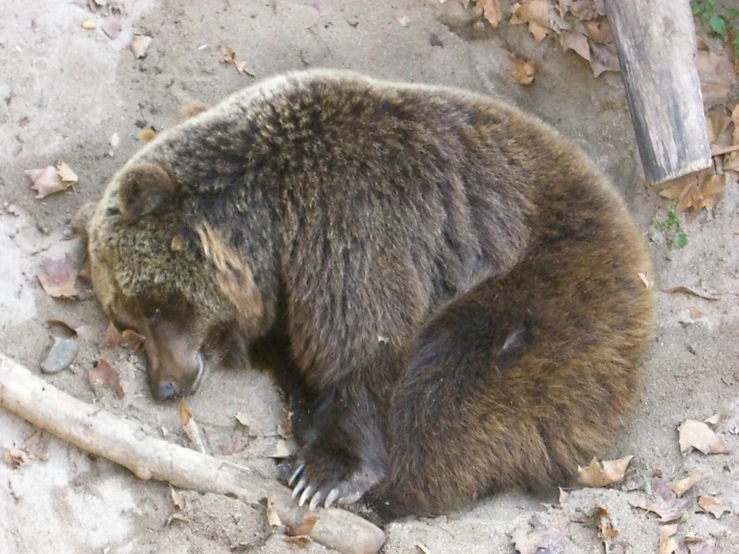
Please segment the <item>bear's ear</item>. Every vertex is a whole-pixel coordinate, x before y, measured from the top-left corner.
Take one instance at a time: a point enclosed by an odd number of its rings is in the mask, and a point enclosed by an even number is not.
[[[139,220],[143,217],[156,212],[161,212],[170,207],[175,195],[175,186],[170,176],[162,167],[152,164],[141,164],[127,170],[120,179],[119,190],[120,213],[123,219],[134,222]]]

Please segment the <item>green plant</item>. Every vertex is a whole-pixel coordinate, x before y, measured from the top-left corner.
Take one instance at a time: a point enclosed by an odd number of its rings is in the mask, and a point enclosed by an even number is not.
[[[695,1],[690,2],[692,11],[695,16],[715,34],[721,37],[725,42],[730,40],[732,52],[735,59],[739,57],[739,33],[737,33],[736,23],[739,16],[739,8],[732,6],[723,8],[720,14],[715,7],[714,0],[706,0],[702,3]]]
[[[688,243],[688,239],[687,235],[681,226],[679,217],[676,211],[676,203],[673,203],[668,210],[664,218],[660,220],[655,215],[651,221],[654,226],[662,235],[668,250],[666,257],[671,260],[671,249],[683,249]]]

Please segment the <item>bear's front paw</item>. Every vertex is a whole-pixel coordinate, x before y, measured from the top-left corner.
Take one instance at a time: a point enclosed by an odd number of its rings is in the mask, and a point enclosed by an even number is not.
[[[371,488],[379,482],[382,476],[380,471],[365,463],[357,462],[348,455],[335,454],[331,455],[323,454],[314,447],[307,447],[296,457],[295,468],[288,482],[288,486],[293,487],[292,499],[298,498],[298,503],[301,507],[308,501],[311,512],[322,503],[327,508],[333,504],[346,505],[356,502]]]

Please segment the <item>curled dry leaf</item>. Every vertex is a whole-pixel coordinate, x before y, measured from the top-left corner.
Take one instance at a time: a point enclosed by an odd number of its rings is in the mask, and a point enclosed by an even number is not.
[[[518,57],[514,57],[514,66],[510,77],[513,82],[524,85],[529,85],[534,81],[536,69],[536,63],[532,60],[528,60]]]
[[[119,398],[123,398],[124,392],[120,384],[119,373],[106,359],[100,359],[95,363],[94,368],[89,371],[88,378],[90,384],[97,397],[102,396],[104,388],[111,391]]]
[[[483,15],[493,27],[497,27],[501,21],[503,13],[502,0],[476,0],[475,7],[483,10]]]
[[[220,50],[223,55],[221,62],[224,63],[229,63],[234,65],[238,72],[243,73],[254,78],[253,74],[246,70],[246,62],[242,60],[237,56],[232,48],[225,44],[220,44]]]
[[[678,544],[674,536],[677,532],[678,524],[672,524],[668,525],[659,525],[659,539],[658,554],[672,554],[676,552],[678,548]]]
[[[532,35],[536,44],[538,44],[552,32],[549,14],[550,6],[548,0],[524,0],[523,2],[514,4],[511,9],[512,16],[510,20],[511,24],[520,24],[524,23],[528,24],[528,30]]]
[[[135,35],[131,43],[131,50],[137,60],[146,56],[146,52],[152,41],[151,37],[144,35]]]
[[[70,186],[70,182],[64,182],[60,177],[57,169],[51,165],[41,169],[31,169],[23,171],[31,180],[31,188],[37,191],[36,199],[41,199],[52,194],[65,190]]]
[[[135,352],[139,349],[144,342],[145,337],[141,335],[130,329],[125,329],[121,335],[120,344],[129,349]]]
[[[268,497],[263,497],[259,502],[265,509],[266,516],[269,523],[271,527],[278,527],[282,525],[281,519],[277,513],[270,498]]]
[[[181,493],[170,486],[170,494],[173,505],[179,510],[184,510],[185,506],[185,500]]]
[[[704,495],[706,496],[699,496],[697,502],[702,512],[709,513],[718,519],[726,512],[731,511],[723,503],[721,500],[713,496]]]
[[[76,173],[64,162],[59,162],[56,167],[60,178],[63,182],[68,183],[74,183],[78,182],[78,177]]]
[[[192,416],[185,403],[184,398],[181,398],[178,407],[178,423],[184,432],[190,442],[196,450],[202,453],[206,453],[206,449],[202,440],[198,425]]]
[[[45,292],[50,296],[56,298],[74,298],[78,293],[76,286],[77,270],[68,254],[61,260],[56,260],[46,257],[42,257],[43,272],[40,272],[37,276]]]
[[[678,498],[666,482],[659,478],[653,478],[650,482],[650,486],[647,493],[642,493],[634,498],[629,500],[629,504],[634,507],[654,513],[659,516],[661,523],[669,523],[682,518],[686,511],[689,503],[689,499]]]
[[[602,487],[617,483],[623,480],[626,470],[633,456],[627,456],[620,459],[609,461],[603,461],[601,466],[596,456],[586,468],[578,467],[578,478],[579,482],[589,487]]]
[[[687,420],[678,427],[680,449],[683,454],[695,449],[705,454],[722,454],[727,453],[727,448],[723,442],[706,423],[693,420]]]
[[[680,497],[693,487],[697,483],[703,479],[703,475],[699,472],[695,472],[682,479],[675,481],[669,483],[670,489],[674,492],[677,497]]]

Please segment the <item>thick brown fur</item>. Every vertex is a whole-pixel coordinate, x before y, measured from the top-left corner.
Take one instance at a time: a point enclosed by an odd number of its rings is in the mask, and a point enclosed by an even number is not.
[[[543,123],[485,97],[453,89],[381,82],[348,72],[312,71],[277,77],[239,92],[225,102],[158,136],[115,174],[98,206],[80,211],[79,226],[86,231],[94,289],[108,316],[145,334],[152,390],[160,398],[195,391],[204,367],[247,356],[270,364],[294,411],[296,437],[303,444],[296,461],[296,489],[304,500],[352,502],[364,495],[385,518],[438,514],[487,493],[514,487],[536,491],[571,480],[580,464],[609,448],[638,397],[640,359],[652,333],[652,296],[638,275],[651,272],[642,239],[619,196],[579,150]]]

